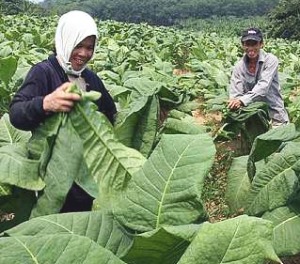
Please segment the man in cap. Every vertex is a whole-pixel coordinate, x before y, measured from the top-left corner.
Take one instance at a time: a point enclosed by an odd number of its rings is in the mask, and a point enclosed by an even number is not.
[[[262,101],[267,103],[269,108],[269,113],[273,127],[288,123],[289,121],[288,113],[284,107],[284,102],[280,90],[280,86],[278,76],[278,60],[276,56],[266,52],[262,49],[264,44],[262,32],[257,28],[249,28],[242,33],[241,42],[244,52],[244,56],[237,63],[234,67],[231,78],[230,85],[228,108],[232,110],[236,110],[253,102]]]

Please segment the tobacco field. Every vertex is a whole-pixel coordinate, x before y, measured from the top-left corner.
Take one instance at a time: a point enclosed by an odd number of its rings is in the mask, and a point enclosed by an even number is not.
[[[233,142],[229,134],[222,133],[230,75],[233,66],[242,55],[239,37],[225,32],[187,31],[164,27],[153,27],[146,24],[132,24],[110,21],[98,21],[99,37],[94,58],[89,65],[101,78],[116,102],[118,114],[113,128],[104,115],[96,111],[94,103],[88,100],[79,101],[70,113],[54,115],[33,132],[16,130],[9,122],[9,102],[33,64],[47,58],[54,48],[53,40],[58,16],[39,18],[33,16],[18,15],[14,16],[0,16],[0,263],[11,264],[77,263],[184,264],[250,264],[299,263],[300,245],[300,80],[300,42],[265,37],[265,49],[276,55],[280,61],[279,69],[282,92],[291,123],[256,136],[246,154],[241,152],[238,145],[224,151],[220,147]],[[66,196],[74,181],[96,199],[90,212],[58,214]],[[198,122],[197,115],[202,117],[202,123]]]

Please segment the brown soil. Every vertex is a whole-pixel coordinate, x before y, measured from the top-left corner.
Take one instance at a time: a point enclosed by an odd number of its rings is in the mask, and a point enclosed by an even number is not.
[[[293,102],[294,102],[299,98],[300,94],[300,87],[298,87],[294,89],[290,92],[289,96],[289,100]]]
[[[300,253],[299,255],[291,257],[283,258],[280,259],[282,260],[283,264],[300,264]]]
[[[212,124],[217,125],[219,125],[222,119],[222,113],[220,112],[212,112],[206,113],[198,109],[194,111],[193,110],[192,114],[196,121],[198,123],[202,125]]]
[[[298,255],[290,257],[284,257],[280,258],[283,264],[300,264],[300,254],[298,254]],[[274,262],[268,262],[270,263],[266,263],[269,264],[278,264]]]
[[[191,71],[187,69],[174,69],[173,72],[173,74],[178,76],[186,74],[191,73]]]

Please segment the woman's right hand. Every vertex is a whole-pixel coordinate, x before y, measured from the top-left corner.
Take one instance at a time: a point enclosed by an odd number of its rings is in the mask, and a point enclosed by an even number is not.
[[[56,90],[49,94],[44,97],[43,104],[43,108],[45,112],[67,112],[71,111],[72,107],[73,107],[75,102],[80,100],[81,99],[80,95],[73,93],[66,92],[66,91],[72,83],[70,82],[66,82],[56,89]]]

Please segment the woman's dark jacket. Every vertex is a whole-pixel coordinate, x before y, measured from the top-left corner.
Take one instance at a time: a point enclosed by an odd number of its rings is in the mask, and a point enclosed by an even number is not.
[[[48,59],[41,62],[33,66],[26,77],[24,82],[13,98],[10,107],[9,118],[10,116],[10,121],[16,128],[24,130],[33,130],[48,117],[43,109],[43,98],[47,95],[51,93],[62,84],[69,81],[67,76],[59,64],[55,56],[51,55]],[[102,95],[96,103],[100,112],[104,113],[113,124],[114,115],[116,114],[116,109],[115,104],[99,77],[95,73],[88,69],[84,69],[81,76],[85,79],[87,85],[86,90],[93,90],[101,92]]]
[[[26,130],[34,130],[48,117],[43,108],[43,98],[47,95],[51,93],[62,84],[69,81],[67,76],[59,64],[55,56],[51,55],[48,59],[41,62],[33,66],[27,75],[22,85],[15,95],[10,105],[9,117],[12,125],[19,129]],[[85,69],[81,75],[85,80],[86,84],[86,90],[88,91],[92,90],[99,91],[102,95],[96,103],[99,111],[106,115],[112,124],[116,113],[116,109],[115,104],[112,98],[97,75],[89,69]],[[74,183],[70,191],[67,196],[66,200],[61,212],[80,211],[90,210],[92,205],[93,198],[88,195],[87,193]]]

